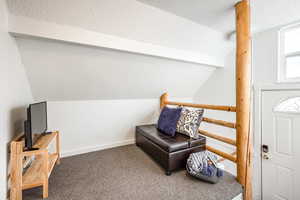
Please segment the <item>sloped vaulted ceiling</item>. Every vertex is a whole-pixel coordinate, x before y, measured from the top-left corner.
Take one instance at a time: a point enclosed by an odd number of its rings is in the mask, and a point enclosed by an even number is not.
[[[203,66],[164,59],[98,48],[89,47],[46,40],[26,39],[18,38],[17,41],[21,54],[22,59],[25,66],[35,100],[85,100],[108,99],[158,98],[163,92],[168,91],[172,96],[179,97],[191,97],[205,80],[210,76],[214,69],[210,67]]]
[[[173,60],[104,48],[81,45],[60,41],[25,36],[16,34],[18,47],[27,73],[35,100],[80,100],[113,99],[158,98],[163,92],[168,91],[172,96],[181,97],[192,97],[198,89],[208,78],[215,69],[214,67],[198,64]],[[11,16],[24,17],[37,21],[69,26],[143,42],[175,49],[211,55],[221,60],[225,58],[228,52],[232,50],[233,44],[225,40],[224,34],[186,19],[150,6],[135,0],[85,0],[42,0],[9,0],[8,3]]]
[[[200,66],[195,64],[187,63],[152,57],[133,54],[105,49],[95,48],[44,40],[28,39],[19,38],[17,41],[21,54],[22,59],[25,66],[35,100],[79,100],[102,99],[121,99],[144,98],[156,98],[166,91],[177,97],[191,97],[201,85],[210,75],[214,69],[210,67]]]

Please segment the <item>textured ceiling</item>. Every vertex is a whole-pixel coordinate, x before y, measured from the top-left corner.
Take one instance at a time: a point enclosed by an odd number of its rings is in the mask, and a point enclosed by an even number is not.
[[[73,25],[102,32],[109,31],[122,35],[122,29],[132,29],[131,35],[139,40],[139,35],[142,35],[149,30],[151,34],[156,23],[157,31],[164,29],[164,26],[170,26],[163,22],[174,23],[169,17],[162,17],[155,14],[155,10],[143,7],[136,2],[139,2],[145,5],[165,11],[227,34],[235,30],[235,17],[234,4],[240,0],[190,0],[186,1],[182,0],[102,0],[87,0],[83,1],[79,0],[25,0],[8,0],[10,11],[14,14],[37,18],[43,20],[53,21],[59,23]],[[251,5],[252,13],[252,31],[260,31],[299,20],[300,0],[249,0]],[[167,32],[171,38],[166,40],[166,42],[171,39],[173,34],[179,33],[174,29]],[[139,27],[141,23],[147,25],[141,29],[135,29],[135,27]],[[186,32],[185,28],[181,28],[182,32]],[[126,18],[131,19],[125,23]],[[181,22],[177,19],[179,26]],[[164,34],[163,30],[160,34]],[[146,28],[149,24],[149,29]],[[189,43],[183,40],[189,45]]]
[[[225,42],[224,35],[206,26],[202,26],[196,23],[168,12],[153,7],[135,0],[52,0],[9,0],[8,4],[11,14],[19,16],[23,16],[39,20],[65,25],[79,27],[84,29],[125,38],[177,49],[193,51],[222,57],[229,47]]]
[[[197,23],[205,25],[219,31],[227,33],[232,31],[235,29],[234,24],[235,20],[234,5],[238,0],[190,0],[186,1],[180,0],[137,0],[144,3],[166,11],[170,12],[179,16],[184,17]]]
[[[235,17],[234,4],[240,0],[190,0],[186,1],[178,0],[138,0],[138,1],[175,14],[179,16],[184,17],[200,24],[202,24],[227,34],[235,30]],[[300,8],[300,0],[250,0],[252,12],[252,30],[257,32],[288,23],[299,20],[300,18],[299,12]]]
[[[300,16],[299,12],[300,8],[300,1],[298,0],[251,0],[253,30],[257,32],[272,28],[278,26],[283,25],[294,22],[300,20]]]

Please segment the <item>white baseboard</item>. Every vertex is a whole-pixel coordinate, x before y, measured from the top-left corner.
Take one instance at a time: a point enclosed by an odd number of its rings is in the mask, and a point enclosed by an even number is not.
[[[98,151],[106,149],[109,149],[115,147],[127,145],[136,143],[135,142],[135,139],[127,139],[129,140],[120,141],[108,144],[97,145],[95,146],[90,146],[78,149],[75,149],[70,151],[66,151],[61,153],[61,157],[67,157],[82,154],[91,152]]]

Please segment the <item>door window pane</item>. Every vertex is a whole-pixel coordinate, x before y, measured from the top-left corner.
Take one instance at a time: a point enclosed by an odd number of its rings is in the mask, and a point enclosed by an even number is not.
[[[290,98],[280,103],[276,106],[274,110],[278,112],[285,112],[300,113],[300,97],[292,97],[294,98]]]

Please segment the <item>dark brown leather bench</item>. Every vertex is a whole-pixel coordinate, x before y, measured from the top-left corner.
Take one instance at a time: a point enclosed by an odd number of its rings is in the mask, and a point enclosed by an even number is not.
[[[167,175],[171,175],[171,172],[185,167],[187,159],[191,153],[197,152],[205,150],[206,138],[201,136],[199,139],[192,139],[187,136],[177,133],[175,137],[171,137],[161,133],[156,129],[156,125],[145,125],[141,126],[136,126],[136,145],[149,155],[165,169]]]

